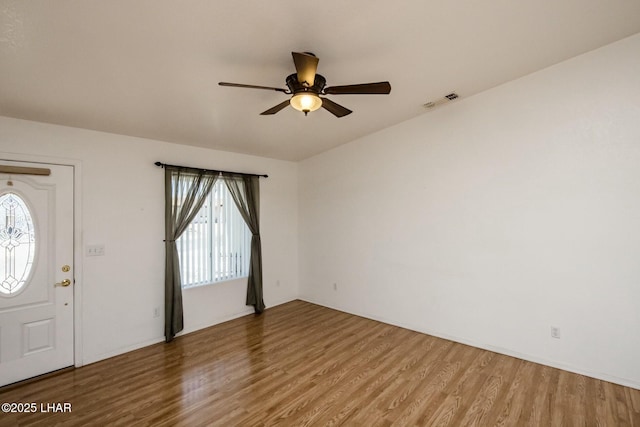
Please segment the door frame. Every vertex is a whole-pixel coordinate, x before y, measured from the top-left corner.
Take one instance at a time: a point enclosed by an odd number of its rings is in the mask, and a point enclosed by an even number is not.
[[[7,161],[38,163],[42,163],[44,168],[46,164],[53,164],[73,167],[73,213],[74,211],[73,237],[74,287],[73,285],[74,298],[74,366],[79,367],[83,365],[82,316],[82,276],[82,239],[81,230],[82,214],[81,209],[82,205],[81,201],[81,175],[82,163],[80,159],[63,158],[47,156],[4,152],[0,151],[0,160]]]

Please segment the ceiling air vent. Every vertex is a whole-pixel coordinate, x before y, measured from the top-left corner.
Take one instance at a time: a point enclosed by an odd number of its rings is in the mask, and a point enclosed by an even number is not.
[[[459,98],[458,94],[454,92],[451,93],[446,95],[442,98],[439,99],[435,101],[431,101],[424,104],[423,103],[423,108],[428,109],[432,109],[444,103],[455,100]]]

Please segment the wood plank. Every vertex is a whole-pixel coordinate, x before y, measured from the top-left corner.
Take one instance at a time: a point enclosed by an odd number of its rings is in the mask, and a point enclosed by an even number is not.
[[[72,413],[18,413],[0,414],[0,426],[62,425],[67,426],[105,425],[121,426],[142,425],[167,426],[306,425],[385,426],[432,425],[449,426],[470,425],[531,426],[550,425],[640,425],[640,391],[437,338],[300,301],[294,301],[268,310],[261,316],[250,315],[180,337],[169,344],[162,343],[73,370],[29,382],[0,389],[0,402],[72,403]]]
[[[43,168],[25,167],[20,166],[0,165],[0,173],[4,174],[17,175],[23,174],[28,175],[51,176],[51,170],[47,168]]]

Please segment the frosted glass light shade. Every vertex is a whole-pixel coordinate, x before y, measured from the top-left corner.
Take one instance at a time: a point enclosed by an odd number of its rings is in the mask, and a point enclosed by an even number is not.
[[[306,113],[319,109],[322,105],[322,100],[316,94],[312,93],[305,92],[296,94],[290,99],[290,103],[292,107],[299,111]]]

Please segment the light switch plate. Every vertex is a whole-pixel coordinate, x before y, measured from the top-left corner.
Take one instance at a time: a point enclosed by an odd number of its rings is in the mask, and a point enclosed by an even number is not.
[[[104,256],[105,254],[105,246],[102,244],[99,244],[95,245],[87,245],[86,248],[86,256]]]

